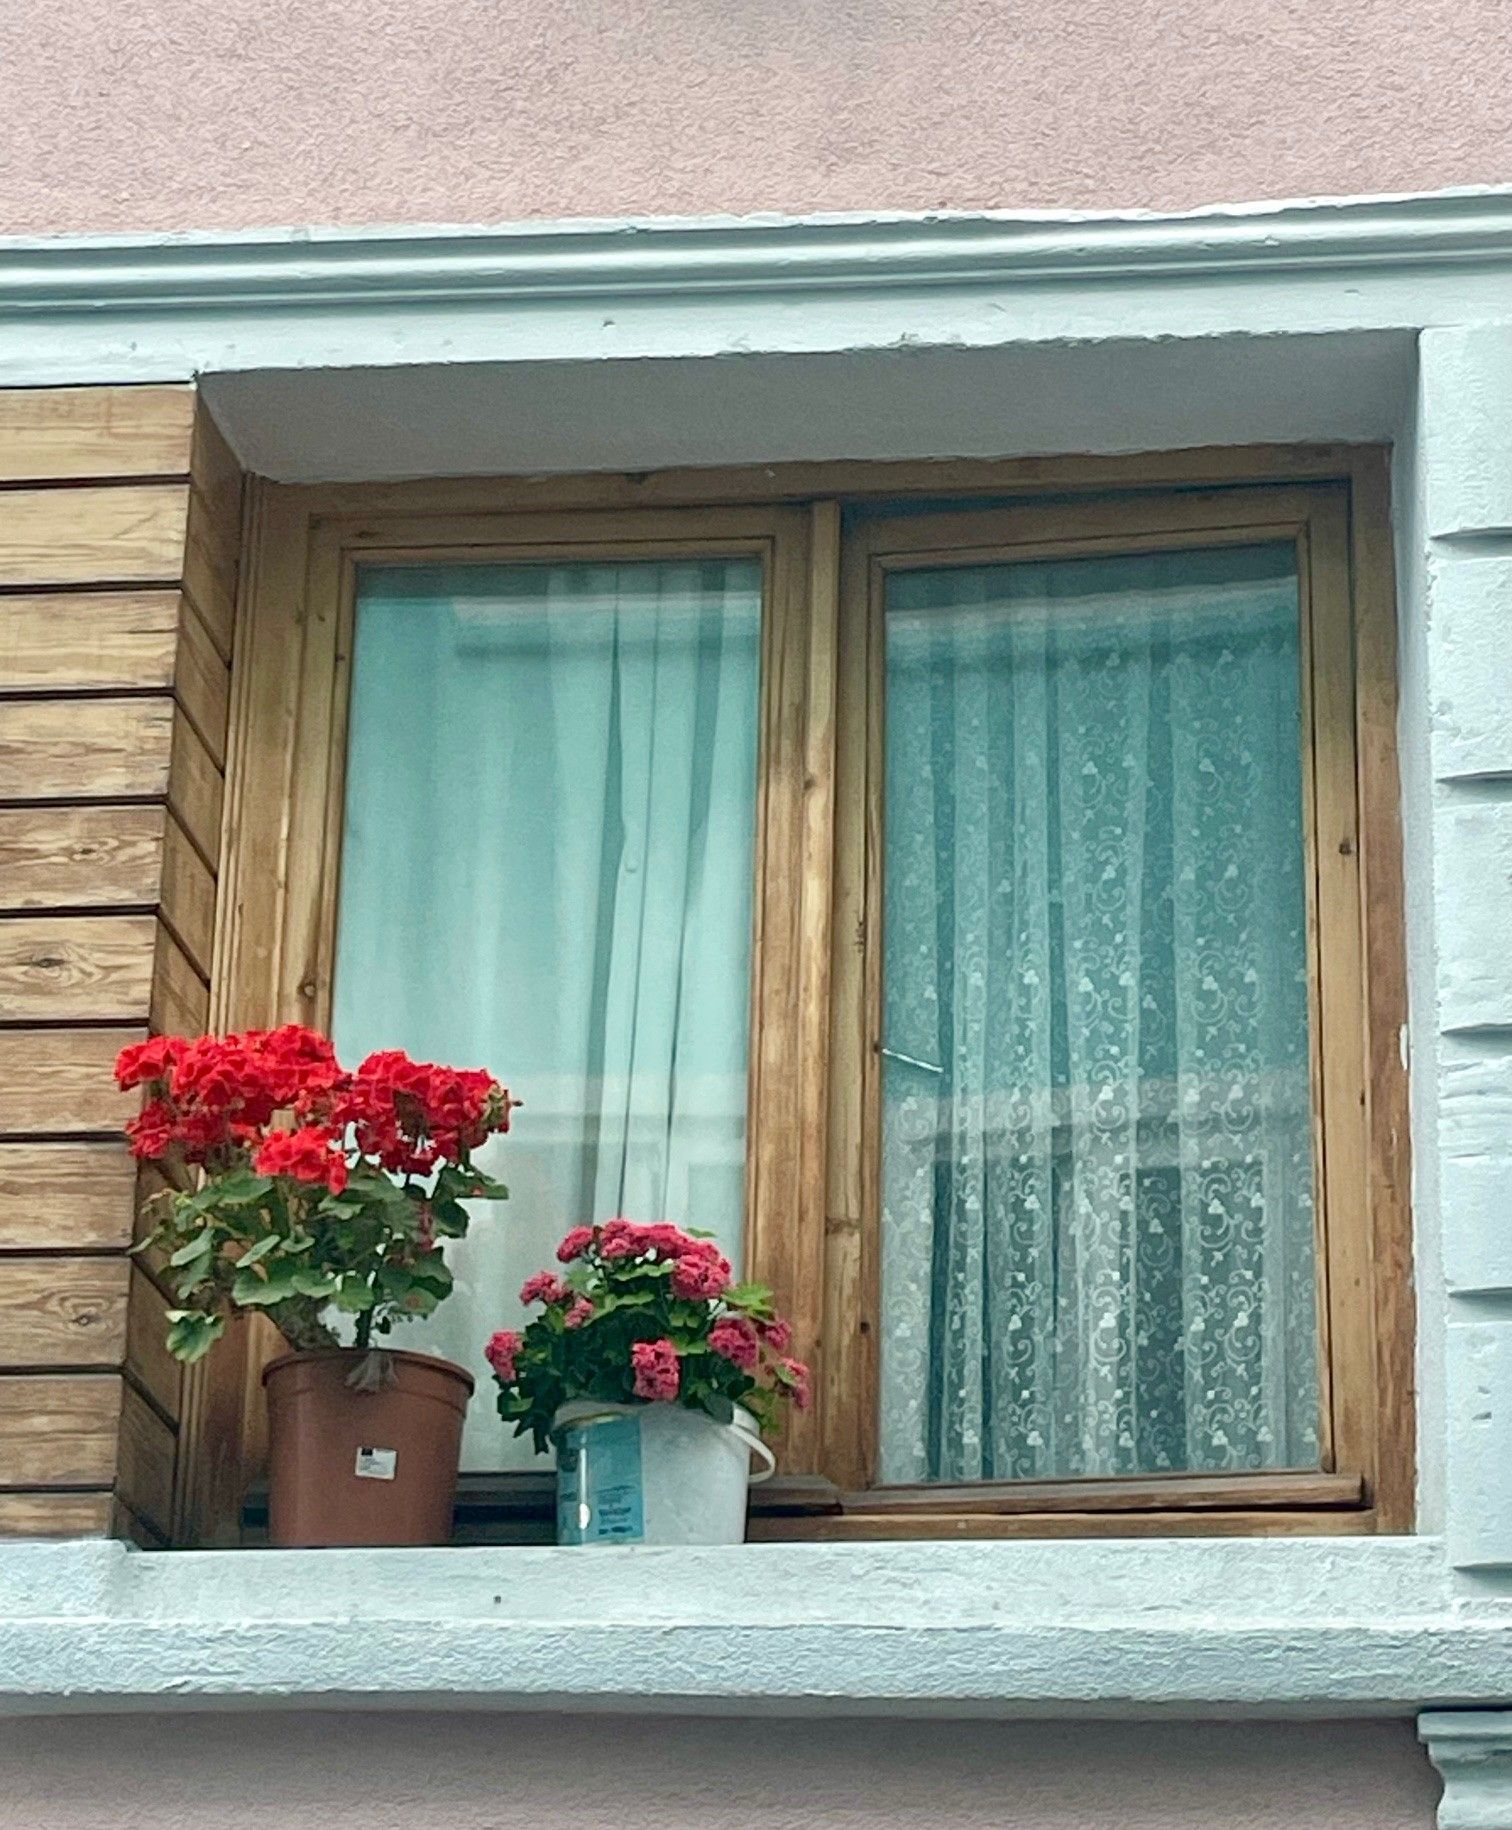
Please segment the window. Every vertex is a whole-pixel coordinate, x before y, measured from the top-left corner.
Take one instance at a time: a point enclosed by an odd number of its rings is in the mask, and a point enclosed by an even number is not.
[[[1229,452],[1158,458],[288,489],[261,485],[232,777],[231,1020],[331,1020],[345,1050],[389,1044],[488,1062],[527,1102],[506,1152],[514,1197],[458,1253],[459,1290],[422,1341],[467,1362],[565,1225],[623,1210],[710,1226],[780,1293],[818,1370],[816,1406],[793,1423],[756,1529],[769,1536],[1404,1530],[1411,1524],[1411,1384],[1390,558],[1379,452]],[[477,1404],[463,1464],[497,1495],[530,1461]]]

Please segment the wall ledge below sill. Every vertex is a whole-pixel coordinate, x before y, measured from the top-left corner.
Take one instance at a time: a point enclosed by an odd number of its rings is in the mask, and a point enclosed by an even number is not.
[[[1436,1538],[1145,1542],[1141,1541],[747,1546],[724,1549],[509,1549],[145,1552],[106,1542],[0,1546],[0,1715],[255,1706],[453,1707],[579,1711],[988,1715],[1399,1715],[1512,1700],[1512,1585],[1456,1579]]]

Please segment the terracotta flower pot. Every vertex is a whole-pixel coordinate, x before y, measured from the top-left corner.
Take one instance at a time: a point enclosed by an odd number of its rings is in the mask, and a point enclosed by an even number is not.
[[[439,1358],[398,1350],[328,1349],[290,1353],[263,1369],[270,1428],[269,1537],[274,1547],[412,1546],[447,1543],[451,1532],[463,1418],[475,1381],[465,1369]]]

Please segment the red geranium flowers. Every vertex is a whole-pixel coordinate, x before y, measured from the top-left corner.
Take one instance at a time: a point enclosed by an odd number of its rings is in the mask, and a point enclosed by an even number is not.
[[[203,1169],[203,1186],[160,1196],[167,1207],[149,1242],[162,1252],[184,1308],[169,1311],[169,1350],[190,1361],[209,1349],[234,1308],[263,1308],[300,1343],[332,1338],[323,1316],[330,1307],[350,1314],[359,1347],[401,1319],[428,1314],[452,1287],[440,1241],[465,1234],[469,1199],[501,1199],[507,1190],[472,1163],[472,1151],[510,1126],[511,1097],[489,1072],[417,1062],[398,1050],[372,1054],[352,1073],[341,1068],[329,1038],[301,1025],[222,1036],[154,1038],[121,1051],[115,1071],[121,1089],[144,1088],[147,1101],[125,1129],[138,1159]]]
[[[126,1128],[134,1155],[154,1162],[175,1155],[189,1165],[223,1166],[246,1152],[260,1173],[325,1185],[339,1194],[358,1158],[401,1177],[427,1175],[441,1165],[462,1163],[491,1133],[508,1131],[512,1100],[487,1070],[463,1070],[414,1061],[400,1050],[372,1054],[351,1074],[339,1067],[331,1041],[315,1030],[292,1024],[277,1029],[198,1038],[158,1037],[123,1049],[116,1063],[116,1080],[123,1090],[146,1085],[152,1096]],[[293,1125],[275,1126],[279,1114],[287,1114]]]

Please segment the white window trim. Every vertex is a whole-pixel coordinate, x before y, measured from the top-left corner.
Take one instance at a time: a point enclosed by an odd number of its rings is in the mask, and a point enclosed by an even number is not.
[[[273,451],[293,475],[321,416],[299,408],[304,387],[417,364],[487,363],[542,377],[545,364],[600,364],[607,377],[635,359],[842,357],[855,363],[967,351],[1038,363],[1054,384],[1037,420],[1004,389],[993,455],[1170,446],[1172,419],[1107,382],[1164,352],[1190,444],[1338,438],[1309,415],[1305,386],[1282,399],[1232,386],[1233,366],[1259,350],[1301,364],[1322,340],[1330,362],[1380,381],[1382,350],[1406,352],[1396,432],[1419,1340],[1420,1532],[1418,1539],[764,1546],[725,1551],[208,1552],[156,1557],[101,1543],[0,1549],[0,1685],[11,1708],[54,1708],[90,1698],[457,1695],[563,1703],[901,1708],[1245,1708],[1345,1712],[1505,1700],[1512,1689],[1512,1254],[1503,1218],[1512,1207],[1512,953],[1499,929],[1512,837],[1512,664],[1502,608],[1512,595],[1512,193],[1477,192],[1205,211],[1177,218],[891,218],[703,224],[531,225],[499,233],[347,232],[0,243],[1,386],[205,378],[247,461],[268,468],[246,440],[277,422]],[[826,419],[824,455],[879,455]],[[1099,388],[1074,388],[1077,366],[1096,354]]]

